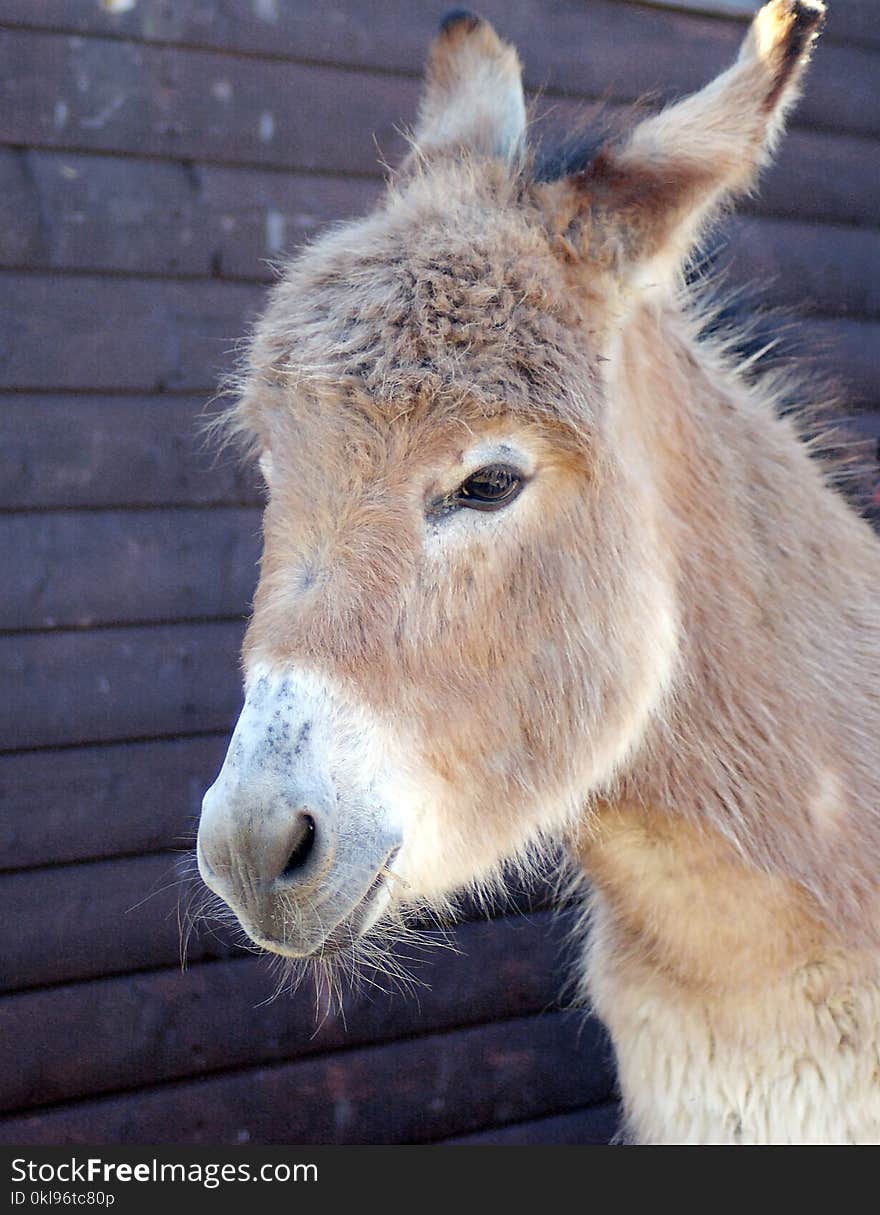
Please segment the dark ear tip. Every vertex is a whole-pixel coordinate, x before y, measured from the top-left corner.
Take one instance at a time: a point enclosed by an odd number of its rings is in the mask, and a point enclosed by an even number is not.
[[[820,0],[794,0],[792,11],[795,29],[799,31],[820,32],[826,22],[827,12],[825,4]]]
[[[469,10],[455,9],[446,14],[440,23],[439,30],[442,35],[448,35],[454,32],[470,33],[477,29],[482,23],[482,18]]]

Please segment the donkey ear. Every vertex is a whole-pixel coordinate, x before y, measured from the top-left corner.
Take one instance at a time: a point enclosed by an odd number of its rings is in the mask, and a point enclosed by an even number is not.
[[[621,143],[605,147],[584,171],[545,188],[557,195],[546,200],[568,256],[589,255],[590,259],[631,277],[654,280],[678,269],[697,241],[705,224],[729,197],[748,191],[775,147],[786,113],[798,97],[800,80],[824,18],[823,0],[772,0],[756,14],[734,65],[701,91],[639,123]]]
[[[415,142],[419,151],[449,146],[467,148],[494,157],[513,159],[520,145],[526,122],[520,63],[515,49],[501,40],[488,22],[468,12],[456,11],[446,16],[429,51],[425,86],[416,127]]]

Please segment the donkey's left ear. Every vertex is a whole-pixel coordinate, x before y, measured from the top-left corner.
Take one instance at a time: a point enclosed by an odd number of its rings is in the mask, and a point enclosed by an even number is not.
[[[466,149],[494,157],[513,160],[520,147],[526,123],[520,63],[515,49],[501,40],[488,22],[468,12],[456,11],[446,16],[429,51],[425,86],[415,133],[416,149],[426,151],[441,148]]]
[[[706,88],[638,124],[622,142],[605,147],[583,172],[539,188],[539,198],[560,238],[559,245],[569,258],[583,257],[626,278],[657,282],[677,270],[692,250],[705,224],[729,197],[748,191],[775,147],[786,113],[798,97],[801,78],[826,11],[822,0],[772,0],[756,14],[734,64]]]

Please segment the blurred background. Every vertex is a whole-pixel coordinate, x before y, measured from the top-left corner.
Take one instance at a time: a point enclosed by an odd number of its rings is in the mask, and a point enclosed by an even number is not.
[[[601,1031],[580,1012],[564,1009],[565,939],[573,913],[550,914],[547,890],[517,891],[489,922],[476,911],[451,935],[461,954],[438,950],[410,967],[422,985],[409,997],[366,993],[316,1023],[313,990],[274,999],[276,975],[221,930],[194,934],[181,972],[179,856],[191,847],[202,792],[217,771],[240,701],[238,651],[259,557],[260,495],[252,475],[201,446],[198,420],[272,282],[272,264],[327,223],[365,210],[381,191],[380,155],[393,164],[403,145],[395,126],[414,120],[423,55],[445,6],[416,0],[0,0],[0,629],[0,924],[2,1141],[187,1143],[606,1142],[615,1128],[614,1074]],[[875,0],[838,0],[777,165],[727,230],[731,283],[762,281],[766,298],[797,313],[801,342],[844,389],[842,410],[875,445],[880,435],[880,32]],[[701,85],[733,58],[751,2],[632,3],[622,0],[488,0],[478,6],[521,51],[527,82],[554,126],[597,98],[614,110],[644,95],[671,97]]]

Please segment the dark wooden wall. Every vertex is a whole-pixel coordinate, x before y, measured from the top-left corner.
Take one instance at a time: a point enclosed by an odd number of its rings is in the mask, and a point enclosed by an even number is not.
[[[316,1026],[309,992],[268,1002],[275,985],[269,969],[220,933],[193,939],[186,974],[179,971],[178,865],[240,701],[237,652],[258,556],[259,496],[247,474],[200,449],[196,421],[272,278],[268,262],[329,221],[363,210],[380,190],[375,140],[391,160],[402,146],[394,124],[414,118],[421,59],[443,5],[381,0],[144,0],[114,16],[94,0],[0,0],[0,559],[3,569],[0,887],[4,1141],[343,1142],[605,1142],[614,1124],[613,1075],[598,1028],[561,1004],[566,915],[553,918],[536,892],[522,913],[466,922],[453,933],[462,955],[440,951],[414,969],[425,984],[414,998],[360,998]],[[731,230],[735,280],[769,279],[769,296],[802,314],[804,335],[820,362],[848,387],[848,410],[867,434],[880,435],[880,34],[862,0],[838,3],[777,167]],[[611,0],[486,0],[481,9],[522,49],[528,80],[560,120],[585,97],[623,105],[649,89],[664,97],[698,86],[734,55],[741,21]]]

